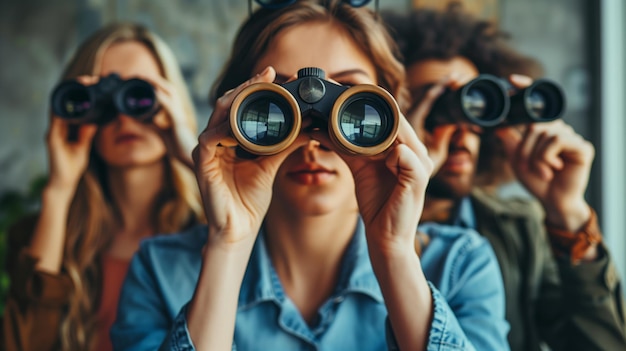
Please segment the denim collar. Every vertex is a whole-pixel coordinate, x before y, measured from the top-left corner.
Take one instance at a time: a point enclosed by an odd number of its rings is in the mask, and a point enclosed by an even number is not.
[[[450,224],[455,226],[459,226],[463,228],[470,229],[476,229],[477,224],[476,223],[475,214],[471,200],[469,196],[465,196],[459,201],[457,206],[455,215],[451,219]]]
[[[349,294],[361,294],[370,297],[378,302],[383,303],[383,296],[372,268],[366,242],[364,226],[360,218],[353,236],[342,259],[337,286],[330,299],[342,298]],[[282,304],[286,298],[284,291],[271,261],[266,247],[264,230],[261,229],[254,246],[242,284],[239,300],[238,311],[244,310],[266,301],[272,301]]]

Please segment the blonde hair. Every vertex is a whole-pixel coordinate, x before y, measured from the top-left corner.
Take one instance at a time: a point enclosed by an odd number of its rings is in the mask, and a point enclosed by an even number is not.
[[[252,70],[256,62],[267,50],[271,42],[278,33],[291,27],[310,22],[329,22],[337,25],[348,33],[360,50],[370,58],[376,70],[378,84],[390,92],[396,99],[402,109],[408,107],[408,92],[405,86],[405,75],[404,66],[397,60],[398,52],[396,45],[387,31],[386,27],[371,10],[365,7],[356,8],[337,0],[311,0],[309,1],[299,1],[278,10],[270,9],[261,9],[257,11],[241,26],[234,43],[230,58],[213,86],[209,100],[213,103],[228,90],[234,88],[248,79],[252,76]]]
[[[97,311],[101,288],[100,258],[111,241],[111,234],[118,219],[118,212],[108,195],[106,176],[106,166],[96,153],[92,151],[88,168],[81,178],[69,211],[63,262],[63,269],[69,275],[74,287],[67,312],[62,322],[60,333],[62,350],[93,350],[96,341]],[[153,54],[160,66],[162,74],[180,94],[186,118],[185,122],[192,131],[197,132],[195,111],[175,56],[165,43],[156,35],[140,25],[129,23],[117,23],[106,26],[87,39],[77,50],[63,74],[62,79],[70,79],[82,75],[99,75],[100,67],[103,54],[112,44],[128,41],[136,41],[145,45]],[[193,172],[178,159],[168,155],[165,160],[165,181],[164,188],[155,205],[151,220],[158,233],[169,233],[178,231],[198,221],[203,221],[202,207]]]

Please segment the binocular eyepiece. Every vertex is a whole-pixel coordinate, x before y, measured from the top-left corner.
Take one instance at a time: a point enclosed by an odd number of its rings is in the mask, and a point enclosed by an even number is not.
[[[278,153],[291,145],[300,132],[303,117],[312,117],[313,127],[327,129],[332,142],[346,153],[365,155],[375,155],[387,149],[397,137],[400,113],[397,103],[390,93],[375,85],[365,84],[349,87],[336,84],[325,80],[325,72],[318,68],[310,67],[300,69],[296,80],[284,84],[266,83],[252,84],[241,91],[231,105],[230,116],[230,123],[232,134],[241,148],[250,153],[258,155],[269,155]]]
[[[140,120],[146,120],[153,117],[159,107],[154,87],[145,80],[135,78],[123,81],[118,74],[111,74],[101,79],[94,85],[85,86],[76,80],[65,80],[55,87],[51,96],[51,104],[53,112],[59,116],[74,124],[92,123],[102,125],[114,119],[118,112]]]
[[[436,101],[430,114],[425,121],[426,128],[431,129],[438,125],[454,123],[470,123],[487,128],[539,122],[548,122],[560,118],[565,108],[565,96],[559,85],[547,79],[535,80],[532,85],[520,90],[514,89],[506,80],[487,74],[482,74],[459,89],[454,91],[448,90]]]

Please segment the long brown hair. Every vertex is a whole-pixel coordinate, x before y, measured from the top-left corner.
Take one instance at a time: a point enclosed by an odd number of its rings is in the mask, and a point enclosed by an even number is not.
[[[69,276],[73,284],[73,294],[66,314],[62,322],[60,333],[62,350],[93,350],[96,342],[95,331],[97,326],[96,311],[101,289],[100,258],[110,243],[115,224],[119,222],[118,211],[109,196],[106,175],[106,166],[96,153],[92,151],[88,168],[81,178],[69,211],[63,260],[63,269]],[[153,33],[140,25],[128,23],[118,23],[106,26],[87,39],[78,49],[69,63],[61,78],[68,79],[83,75],[99,75],[102,56],[112,44],[127,41],[137,41],[146,46],[153,54],[160,66],[162,74],[182,96],[187,126],[195,132],[197,128],[195,111],[175,56],[163,41]],[[151,220],[158,233],[169,233],[178,231],[203,218],[201,202],[193,172],[178,159],[168,155],[165,160],[165,184],[157,202],[154,206]]]
[[[256,62],[267,50],[271,42],[279,32],[300,24],[310,22],[330,22],[338,24],[350,35],[354,42],[371,60],[376,68],[377,80],[379,85],[389,91],[397,100],[401,108],[406,106],[408,99],[408,92],[405,87],[405,73],[403,65],[396,59],[397,51],[396,46],[382,23],[372,11],[365,7],[357,8],[340,1],[330,0],[303,0],[279,9],[260,9],[253,13],[241,27],[236,37],[230,57],[220,75],[213,86],[209,99],[212,104],[228,90],[234,88],[248,79],[252,76],[252,70]]]

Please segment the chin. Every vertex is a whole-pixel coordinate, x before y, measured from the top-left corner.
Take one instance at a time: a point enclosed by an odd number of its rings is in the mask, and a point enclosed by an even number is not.
[[[125,155],[125,157],[120,157],[116,159],[108,160],[104,160],[109,166],[119,168],[126,168],[145,167],[152,166],[161,162],[165,158],[161,157],[147,157],[143,155]]]
[[[426,195],[433,198],[448,199],[459,199],[469,195],[471,193],[473,181],[463,181],[459,179],[456,181],[444,180],[437,177],[431,179],[427,187],[426,191]]]

